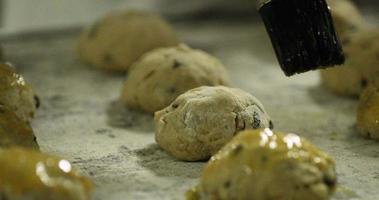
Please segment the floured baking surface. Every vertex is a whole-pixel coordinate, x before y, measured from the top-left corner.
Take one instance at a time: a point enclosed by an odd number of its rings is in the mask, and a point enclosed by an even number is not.
[[[9,58],[32,85],[41,98],[41,106],[32,125],[42,151],[64,156],[93,179],[97,188],[94,200],[153,199],[184,199],[184,192],[197,183],[203,163],[191,163],[178,161],[168,155],[154,143],[153,116],[135,111],[123,110],[117,102],[125,76],[105,73],[81,64],[75,59],[75,46],[79,31],[69,31],[61,34],[38,34],[9,37],[1,40],[8,53]],[[280,71],[263,27],[252,24],[235,25],[215,23],[177,25],[179,37],[195,48],[203,49],[221,59],[227,68],[235,86],[254,94],[263,104],[275,123],[275,130],[294,132],[306,138],[336,159],[339,183],[343,186],[337,191],[336,199],[355,199],[374,200],[379,199],[377,188],[379,188],[379,142],[363,139],[356,133],[355,120],[357,100],[337,97],[319,87],[318,72],[313,72],[288,78]]]

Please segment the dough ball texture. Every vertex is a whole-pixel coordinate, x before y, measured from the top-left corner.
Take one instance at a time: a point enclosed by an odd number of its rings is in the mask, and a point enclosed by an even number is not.
[[[324,86],[331,91],[337,94],[347,96],[359,96],[363,89],[367,86],[368,82],[372,81],[379,73],[379,29],[371,28],[367,28],[350,35],[349,39],[344,47],[346,57],[346,61],[344,65],[332,68],[321,70],[321,77],[323,86]]]
[[[342,41],[342,43],[344,39],[348,39],[345,37],[350,33],[354,32],[359,29],[363,27],[367,26],[367,24],[364,19],[364,18],[356,6],[352,1],[348,0],[329,0],[328,3],[329,7],[330,7],[336,31]]]
[[[89,200],[92,187],[92,183],[86,178],[80,175],[71,165],[69,161],[57,157],[18,147],[14,147],[7,149],[0,149],[0,195],[1,199],[14,200],[28,199],[33,200]]]
[[[3,106],[0,106],[0,148],[8,147],[18,145],[16,146],[21,146],[35,149],[39,148],[35,137],[32,129],[28,123],[22,120],[12,111]]]
[[[160,111],[155,113],[155,138],[157,142],[162,148],[175,157],[181,160],[190,161],[196,161],[208,159],[213,155],[235,136],[239,131],[247,129],[255,129],[269,127],[273,126],[271,121],[262,104],[254,97],[250,94],[239,89],[220,86],[211,87],[207,86],[204,86],[190,90],[181,95],[168,107]]]
[[[135,63],[129,73],[122,92],[121,99],[127,106],[153,113],[166,107],[179,95],[189,90],[197,87],[206,85],[210,86],[223,85],[230,85],[230,83],[226,70],[219,60],[200,50],[192,49],[185,45],[181,45],[174,47],[156,49],[143,56],[139,61]]]
[[[145,53],[155,48],[172,46],[176,45],[178,41],[174,32],[169,24],[159,16],[149,13],[137,11],[113,12],[101,19],[91,27],[82,33],[79,40],[78,47],[79,58],[85,62],[102,69],[117,71],[125,71],[141,56]]]
[[[363,136],[374,139],[379,140],[379,79],[375,79],[375,80],[371,82],[368,86],[362,93],[359,103],[357,115],[357,127],[359,131]]]
[[[187,200],[208,200],[212,199],[225,200],[233,199],[236,200],[271,200],[275,199],[286,200],[329,200],[335,189],[337,180],[334,161],[327,155],[304,139],[294,134],[274,133],[268,129],[263,130],[250,130],[239,133],[233,140],[224,147],[208,162],[203,171],[199,185],[187,193]]]
[[[17,73],[11,65],[2,63],[0,66],[0,105],[3,105],[7,107],[11,110],[15,112],[19,118],[25,121],[29,122],[34,116],[34,114],[38,105],[37,99],[33,91],[31,86],[27,83],[26,83],[24,79],[21,75]]]

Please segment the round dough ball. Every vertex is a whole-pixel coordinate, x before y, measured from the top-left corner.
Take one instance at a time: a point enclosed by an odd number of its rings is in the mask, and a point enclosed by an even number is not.
[[[362,93],[359,103],[357,115],[357,127],[359,131],[363,136],[374,139],[379,140],[379,79],[375,79],[375,80],[371,82],[368,86]]]
[[[359,96],[362,91],[367,85],[369,81],[374,79],[379,74],[379,29],[374,29],[368,28],[366,29],[361,29],[360,31],[349,36],[349,42],[344,48],[346,57],[346,61],[344,65],[332,68],[321,70],[321,74],[322,84],[327,88],[336,94],[348,96]]]
[[[93,188],[91,181],[80,175],[78,171],[74,169],[69,161],[57,157],[26,149],[18,147],[13,147],[8,149],[0,149],[0,195],[1,199],[16,200],[26,199],[33,200],[40,200],[44,199],[49,200],[90,200],[92,188]]]
[[[125,12],[113,13],[106,16],[81,34],[79,41],[78,48],[79,57],[84,61],[99,68],[108,70],[123,71],[128,70],[129,66],[145,53],[155,48],[173,46],[179,43],[174,32],[169,24],[159,16],[153,14],[136,11],[123,11]]]
[[[227,73],[222,64],[215,58],[202,51],[192,49],[182,44],[176,47],[164,48],[157,49],[150,52],[144,56],[137,62],[133,66],[129,73],[125,83],[121,98],[124,103],[130,107],[141,109],[148,112],[154,112],[162,109],[169,105],[176,97],[190,89],[205,85],[211,86],[222,85],[229,85],[230,83]]]
[[[16,145],[35,149],[39,148],[35,137],[32,129],[28,123],[20,119],[16,114],[5,107],[0,105],[0,148],[13,146]]]
[[[208,163],[204,168],[199,186],[187,192],[187,200],[205,200],[210,199],[227,200],[231,199],[238,200],[245,200],[249,199],[260,200],[269,200],[273,199],[288,200],[328,200],[335,190],[337,181],[334,162],[330,157],[307,141],[294,134],[274,133],[268,129],[263,130],[252,130],[241,132],[229,143],[218,152]]]
[[[11,110],[15,112],[19,118],[25,121],[29,122],[34,116],[34,114],[39,103],[38,100],[29,84],[25,82],[24,78],[14,70],[14,69],[11,65],[2,63],[0,66],[0,105],[3,105],[7,107]]]
[[[349,33],[354,32],[359,29],[366,26],[367,24],[364,19],[364,18],[356,6],[352,1],[348,0],[328,0],[328,4],[330,7],[336,31],[343,43],[346,38],[345,38]]]
[[[239,89],[220,86],[211,87],[205,86],[190,90],[181,95],[168,107],[160,111],[155,113],[155,123],[156,129],[155,134],[155,138],[158,144],[165,150],[172,155],[181,160],[192,161],[196,161],[208,159],[236,135],[240,130],[263,128],[273,126],[271,121],[262,104],[254,97],[250,94]]]

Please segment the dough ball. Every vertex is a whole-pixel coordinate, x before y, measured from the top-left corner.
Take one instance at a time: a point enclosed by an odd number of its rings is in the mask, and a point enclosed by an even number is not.
[[[321,74],[322,84],[327,88],[336,94],[348,96],[359,96],[362,91],[367,85],[367,83],[378,75],[379,71],[379,29],[366,28],[368,29],[361,29],[360,31],[349,36],[349,40],[344,49],[346,57],[346,61],[344,65],[332,68],[321,70]]]
[[[203,200],[210,199],[227,200],[231,199],[238,200],[245,200],[249,199],[260,200],[272,200],[276,199],[285,200],[328,200],[335,190],[337,181],[334,162],[330,157],[307,141],[294,134],[274,133],[268,129],[263,130],[252,130],[241,132],[215,155],[211,159],[205,167],[199,185],[187,193],[187,200]]]
[[[0,105],[0,148],[13,146],[16,145],[37,149],[39,148],[35,137],[32,129],[28,123],[20,119],[16,114],[5,107]]]
[[[174,32],[169,24],[159,16],[150,13],[146,13],[138,11],[123,11],[125,12],[111,13],[100,20],[91,27],[82,33],[79,40],[78,49],[79,57],[84,61],[99,68],[109,70],[124,71],[141,56],[145,53],[155,48],[172,46],[176,45],[178,41]]]
[[[328,3],[329,7],[330,7],[336,31],[342,41],[342,43],[346,36],[346,35],[352,32],[354,32],[363,27],[367,25],[362,15],[356,6],[352,1],[348,0],[329,0]]]
[[[371,82],[368,86],[362,93],[359,103],[357,115],[357,126],[361,134],[366,137],[379,140],[379,79],[375,79],[375,80]]]
[[[134,64],[128,75],[127,79],[125,83],[121,98],[124,103],[130,107],[141,109],[148,112],[154,112],[162,109],[169,105],[176,97],[190,89],[205,85],[211,86],[220,85],[229,85],[229,79],[226,71],[220,61],[204,52],[199,50],[192,49],[183,44],[176,47],[162,48],[151,51]]]
[[[47,199],[56,200],[89,200],[92,187],[92,183],[86,178],[82,176],[74,169],[68,161],[57,157],[18,147],[14,147],[9,149],[0,149],[0,195],[1,199],[14,200],[26,199],[37,200]]]
[[[15,70],[11,65],[2,63],[0,66],[0,105],[3,105],[7,107],[11,110],[15,112],[19,118],[25,121],[29,122],[34,116],[34,114],[38,105],[38,99],[35,95],[30,85],[26,83],[23,77],[15,71]]]
[[[248,93],[239,89],[220,86],[213,87],[203,86],[191,90],[181,95],[168,107],[160,111],[155,113],[155,123],[156,129],[155,134],[155,138],[158,144],[165,150],[172,155],[181,160],[192,161],[196,161],[208,159],[236,135],[239,131],[247,129],[255,129],[269,127],[273,126],[271,121],[262,104],[254,97]]]

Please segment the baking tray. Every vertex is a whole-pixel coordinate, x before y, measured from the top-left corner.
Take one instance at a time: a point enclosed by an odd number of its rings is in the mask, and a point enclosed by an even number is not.
[[[41,106],[32,125],[41,147],[42,151],[62,156],[68,159],[85,174],[91,177],[96,185],[95,200],[151,199],[183,199],[185,190],[197,184],[204,162],[182,162],[174,159],[159,148],[154,141],[153,117],[148,114],[127,109],[117,102],[125,76],[97,70],[80,63],[76,58],[75,47],[80,29],[44,31],[1,36],[0,42],[5,46],[7,58],[16,65],[18,69],[34,87],[41,100]],[[379,199],[379,143],[358,136],[355,126],[355,119],[357,100],[338,97],[319,87],[319,79],[317,71],[286,78],[280,70],[264,29],[260,23],[233,23],[215,21],[200,23],[180,23],[175,25],[180,38],[194,47],[204,49],[222,60],[230,74],[235,86],[244,89],[260,99],[273,119],[276,130],[293,132],[305,137],[335,158],[340,186],[334,199],[354,199],[375,200]]]

